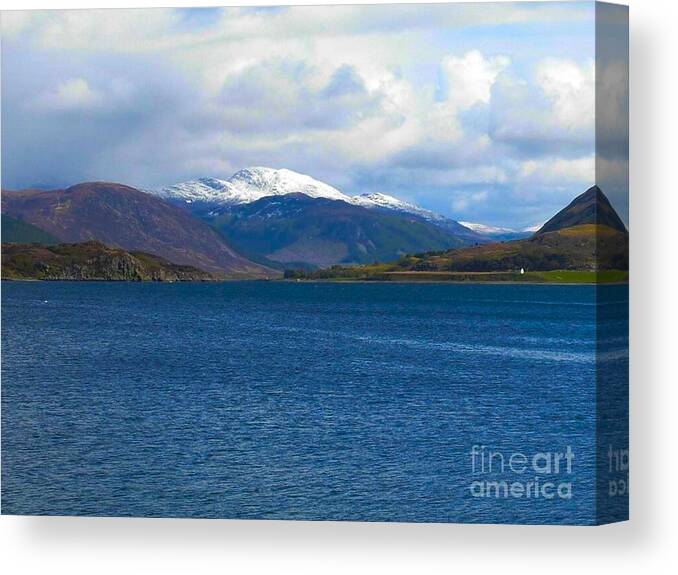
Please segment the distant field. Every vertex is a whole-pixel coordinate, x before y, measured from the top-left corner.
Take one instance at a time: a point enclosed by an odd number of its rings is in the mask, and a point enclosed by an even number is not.
[[[338,266],[328,269],[305,273],[296,273],[287,279],[331,281],[367,281],[422,282],[510,282],[533,283],[619,283],[628,281],[628,272],[620,270],[608,270],[599,272],[566,270],[540,271],[522,273],[509,271],[503,272],[458,272],[436,271],[400,271],[391,269],[385,265],[374,265],[370,266],[352,266],[342,267]]]
[[[605,270],[597,272],[589,271],[557,270],[552,271],[540,272],[526,272],[526,276],[542,278],[545,282],[566,283],[622,283],[628,281],[628,271],[618,270]]]
[[[393,281],[445,281],[468,282],[506,282],[551,283],[618,283],[628,281],[628,272],[619,270],[609,270],[598,272],[589,271],[555,270],[554,271],[517,273],[518,272],[413,272],[409,271],[401,272],[387,272],[384,276]]]

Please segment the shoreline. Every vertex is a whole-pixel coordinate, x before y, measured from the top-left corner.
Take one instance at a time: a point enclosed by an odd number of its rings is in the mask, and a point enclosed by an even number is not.
[[[443,284],[466,285],[559,285],[563,286],[574,285],[585,285],[589,286],[612,285],[628,285],[629,281],[623,282],[569,282],[527,281],[471,281],[435,280],[408,281],[402,280],[398,281],[384,280],[319,280],[279,280],[292,283],[332,283],[336,284],[347,283],[376,284],[396,284],[400,285],[421,284],[428,284],[439,285]]]
[[[380,284],[409,285],[413,284],[424,285],[442,285],[446,284],[459,285],[542,285],[565,286],[592,286],[615,285],[629,285],[629,281],[617,282],[581,282],[527,281],[518,281],[508,280],[504,281],[490,280],[486,281],[418,280],[411,281],[403,280],[386,280],[352,279],[343,280],[329,279],[271,279],[253,278],[206,280],[178,280],[172,281],[150,280],[121,280],[99,279],[48,279],[26,278],[1,278],[2,282],[30,283],[34,282],[51,283],[59,282],[68,283],[110,283],[117,284],[121,283],[144,284],[212,284],[248,282],[306,284]]]

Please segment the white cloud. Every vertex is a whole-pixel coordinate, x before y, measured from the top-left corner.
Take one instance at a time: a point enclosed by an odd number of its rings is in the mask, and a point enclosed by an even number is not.
[[[13,108],[15,134],[33,120],[29,113],[42,112],[34,131],[44,137],[23,136],[26,161],[15,160],[11,171],[20,179],[39,153],[49,157],[56,133],[65,151],[97,138],[100,145],[54,158],[53,166],[45,161],[40,180],[48,180],[55,169],[63,170],[62,180],[75,181],[84,173],[149,186],[204,175],[225,176],[249,164],[267,164],[304,171],[355,193],[372,186],[424,199],[437,195],[438,207],[454,205],[467,211],[492,204],[516,183],[533,194],[549,193],[550,186],[566,181],[578,186],[589,166],[575,158],[587,155],[593,143],[593,66],[579,54],[579,59],[538,59],[550,53],[548,44],[530,53],[485,26],[539,21],[565,30],[568,22],[592,19],[592,5],[496,4],[300,7],[275,10],[222,9],[198,21],[177,10],[105,10],[32,12],[29,17],[3,14],[3,59],[7,45],[7,105]],[[87,112],[87,122],[72,122],[73,112]],[[33,58],[30,70],[21,63],[27,55]]]
[[[487,104],[490,100],[490,90],[500,72],[504,70],[510,63],[510,59],[505,56],[498,56],[486,59],[481,52],[473,49],[462,56],[448,55],[443,60],[441,66],[448,85],[447,101],[451,103],[457,110],[464,110],[479,102]]]
[[[520,166],[518,173],[518,178],[523,181],[530,181],[534,183],[553,185],[560,185],[572,183],[578,183],[590,186],[595,182],[595,155],[574,159],[556,158],[550,158],[524,161]]]
[[[67,112],[118,112],[131,103],[134,93],[134,88],[127,80],[119,78],[109,78],[104,86],[94,87],[90,81],[80,76],[58,82],[56,86],[48,90],[27,102],[29,108],[36,111]]]
[[[192,27],[183,22],[181,12],[173,9],[116,9],[17,11],[2,12],[3,34],[31,33],[41,45],[52,48],[69,49],[111,50],[125,52],[175,48],[229,42],[236,44],[259,38],[283,41],[287,38],[370,35],[377,33],[409,32],[444,28],[451,31],[469,26],[488,26],[526,23],[575,22],[591,20],[592,6],[571,4],[460,3],[456,4],[390,5],[386,8],[376,5],[294,6],[282,7],[274,12],[250,8],[233,7],[220,9],[208,26]]]
[[[480,191],[478,192],[473,192],[462,195],[458,195],[458,197],[453,200],[452,205],[453,210],[458,214],[462,214],[469,211],[470,208],[487,201],[489,195],[487,191]]]
[[[92,89],[86,80],[82,78],[73,78],[62,82],[52,91],[39,97],[36,102],[39,107],[55,110],[90,110],[101,106],[104,100],[103,94],[96,90]]]
[[[546,59],[539,64],[536,71],[536,81],[553,105],[553,111],[554,117],[563,128],[573,130],[593,126],[595,115],[595,65],[592,59],[582,64],[566,59]]]
[[[186,35],[176,33],[179,20],[178,12],[168,9],[129,9],[125,10],[93,9],[85,10],[44,10],[3,12],[2,18],[3,36],[7,32],[12,39],[22,35],[29,35],[32,42],[40,48],[59,50],[87,50],[95,52],[111,51],[127,53],[161,49],[165,47],[178,46],[187,41]]]
[[[34,16],[35,12],[27,10],[20,10],[6,11],[4,10],[0,12],[0,25],[3,38],[8,39],[12,39],[23,33],[31,28],[35,21]]]
[[[547,58],[536,61],[533,74],[518,75],[515,69],[510,68],[498,76],[493,86],[490,103],[492,120],[491,125],[492,138],[496,141],[513,147],[519,155],[536,158],[558,155],[568,157],[574,157],[593,153],[595,142],[595,72],[593,62],[589,59],[578,61]]]

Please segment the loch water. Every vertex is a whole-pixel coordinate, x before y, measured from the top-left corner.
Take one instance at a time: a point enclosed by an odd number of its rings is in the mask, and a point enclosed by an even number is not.
[[[2,513],[23,514],[448,522],[595,523],[596,383],[601,364],[610,378],[624,378],[628,365],[628,286],[240,282],[224,283],[2,282]],[[565,454],[571,449],[571,468],[540,475],[530,465],[534,454]],[[571,497],[547,497],[549,490],[528,497],[524,490],[533,479],[570,486]],[[489,482],[521,483],[524,494],[483,493]],[[495,454],[491,471],[480,469],[480,454]],[[596,325],[603,316],[607,322],[602,343]]]

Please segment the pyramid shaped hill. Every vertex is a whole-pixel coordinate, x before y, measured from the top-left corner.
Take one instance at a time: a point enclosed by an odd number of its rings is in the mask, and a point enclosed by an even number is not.
[[[607,198],[598,186],[594,185],[574,200],[549,220],[536,232],[535,236],[577,226],[589,224],[606,226],[622,233],[627,233],[627,229]]]

